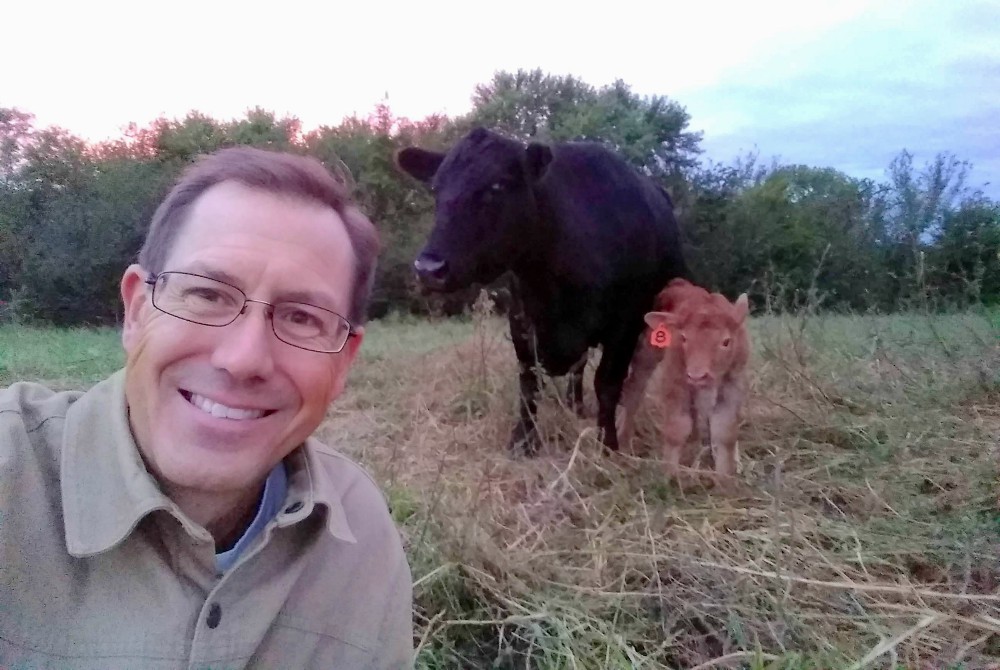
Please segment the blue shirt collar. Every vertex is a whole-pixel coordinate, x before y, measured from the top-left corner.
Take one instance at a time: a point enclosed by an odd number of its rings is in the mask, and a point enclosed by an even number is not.
[[[285,499],[287,491],[287,478],[284,463],[280,461],[272,470],[268,476],[255,517],[243,535],[230,550],[216,554],[216,563],[218,572],[222,573],[231,568],[242,553],[263,530],[269,521],[277,516]]]

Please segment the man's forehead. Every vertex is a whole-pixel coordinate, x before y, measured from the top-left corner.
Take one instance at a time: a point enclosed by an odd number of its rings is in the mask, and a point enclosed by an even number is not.
[[[314,305],[338,312],[342,311],[347,305],[340,305],[344,298],[336,294],[332,287],[317,283],[310,283],[290,273],[284,273],[268,281],[266,288],[268,301],[288,301],[305,303]],[[259,280],[254,268],[238,268],[224,262],[215,262],[208,260],[194,260],[168,269],[174,271],[186,272],[211,278],[236,287],[248,294],[259,288],[253,285]],[[264,299],[263,296],[249,295],[252,299]],[[339,292],[343,293],[348,289],[344,289]]]
[[[341,312],[346,309],[354,274],[355,256],[344,222],[334,209],[298,196],[287,196],[229,181],[215,185],[198,198],[178,232],[163,269],[204,275],[233,285],[248,293],[260,290],[259,283],[269,296],[250,295],[255,299],[305,302]]]

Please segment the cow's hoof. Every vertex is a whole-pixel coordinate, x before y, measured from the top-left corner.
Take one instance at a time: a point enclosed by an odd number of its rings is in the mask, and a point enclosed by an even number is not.
[[[613,430],[608,430],[606,431],[602,431],[601,437],[601,441],[605,449],[610,452],[619,452],[619,441],[617,432]]]
[[[530,457],[536,455],[540,445],[538,434],[536,428],[526,429],[519,423],[513,430],[508,445],[508,449],[511,454],[517,456],[524,455]]]

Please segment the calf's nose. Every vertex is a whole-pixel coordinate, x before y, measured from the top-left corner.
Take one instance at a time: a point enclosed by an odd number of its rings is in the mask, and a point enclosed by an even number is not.
[[[695,385],[702,385],[708,382],[710,379],[708,372],[706,371],[693,372],[689,371],[687,374],[688,383]]]

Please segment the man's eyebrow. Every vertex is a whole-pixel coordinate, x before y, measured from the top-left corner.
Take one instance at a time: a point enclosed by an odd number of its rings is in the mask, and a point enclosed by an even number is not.
[[[336,303],[326,294],[320,292],[297,290],[298,291],[278,292],[273,299],[276,301],[288,301],[308,304],[341,314],[341,310],[337,309]]]
[[[329,295],[321,291],[301,290],[279,291],[272,297],[272,302],[287,301],[309,304],[338,313],[342,313],[337,307],[336,301]],[[224,271],[200,262],[196,262],[183,271],[205,276],[231,285],[245,291],[238,278]]]
[[[197,262],[187,267],[182,271],[200,275],[223,282],[242,289],[238,278],[222,270],[217,269],[204,263]]]

